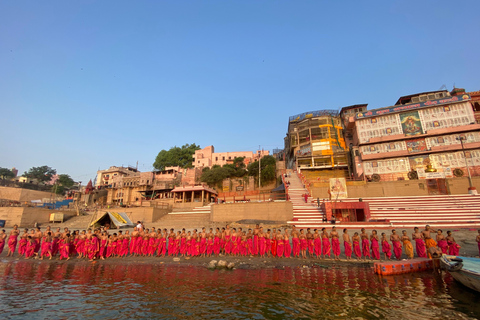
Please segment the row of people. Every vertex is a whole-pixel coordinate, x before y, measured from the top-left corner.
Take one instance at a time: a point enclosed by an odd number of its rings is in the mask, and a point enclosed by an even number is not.
[[[77,254],[79,258],[87,257],[91,259],[101,258],[133,256],[209,256],[222,254],[226,255],[241,256],[252,255],[280,257],[327,258],[333,254],[334,259],[340,259],[340,236],[334,226],[329,233],[324,227],[321,231],[316,229],[312,233],[310,229],[297,231],[294,226],[292,230],[268,229],[265,233],[259,225],[245,232],[240,228],[217,228],[215,233],[211,228],[208,233],[204,227],[198,234],[196,229],[192,232],[159,229],[146,229],[140,224],[131,234],[127,231],[110,234],[105,230],[98,229],[71,233],[66,227],[63,234],[58,227],[56,232],[52,232],[49,226],[44,233],[39,227],[30,231],[26,229],[20,237],[18,253],[28,258],[36,256],[52,258],[59,254],[61,259],[69,259]],[[345,257],[350,260],[354,254],[357,259],[373,259],[380,260],[380,252],[384,253],[384,259],[401,258],[404,250],[408,258],[414,258],[414,250],[410,239],[405,230],[399,236],[394,229],[389,237],[383,232],[380,238],[375,229],[369,235],[364,228],[359,235],[356,231],[351,239],[345,228],[342,235]],[[434,231],[427,225],[421,233],[417,227],[411,237],[415,242],[417,257],[427,257],[429,247],[437,247],[443,253],[458,255],[459,246],[450,231],[444,236],[442,230]],[[15,225],[8,238],[8,256],[13,256],[19,235],[19,228]],[[6,234],[4,230],[0,235],[0,254],[5,244]],[[436,241],[432,239],[432,233],[436,233]],[[480,244],[480,236],[476,239]]]

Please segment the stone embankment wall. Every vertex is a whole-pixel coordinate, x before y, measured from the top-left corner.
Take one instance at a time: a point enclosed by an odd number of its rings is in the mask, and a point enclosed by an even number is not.
[[[40,200],[46,198],[50,198],[52,195],[52,193],[48,192],[32,190],[19,188],[5,187],[0,187],[0,199],[4,199],[21,202],[35,200]]]
[[[347,181],[348,198],[378,197],[412,196],[428,196],[429,193],[426,180],[401,180],[399,181],[385,181],[364,183],[360,181],[355,182],[355,185],[350,185]],[[469,185],[468,182],[468,178],[463,177],[461,178],[457,178],[447,179],[446,183],[448,192],[452,195],[459,194],[467,194]],[[328,186],[315,186],[319,184],[314,184],[311,188],[313,198],[328,199]],[[472,182],[479,192],[480,190],[480,177],[472,177]]]
[[[281,221],[288,221],[293,219],[293,207],[291,202],[281,201],[282,202],[240,203],[231,203],[212,205],[210,217],[211,222],[225,222],[245,220],[258,220]]]
[[[126,212],[134,224],[138,221],[142,221],[145,223],[151,223],[156,221],[165,215],[172,211],[170,209],[166,209],[151,207],[140,207],[136,208],[117,208],[106,211],[121,212]]]
[[[30,228],[34,227],[35,223],[44,226],[49,223],[50,213],[60,213],[64,214],[64,221],[76,215],[76,211],[62,211],[45,209],[41,208],[27,207],[0,207],[0,220],[6,220],[5,227],[12,227],[16,224],[22,228]]]

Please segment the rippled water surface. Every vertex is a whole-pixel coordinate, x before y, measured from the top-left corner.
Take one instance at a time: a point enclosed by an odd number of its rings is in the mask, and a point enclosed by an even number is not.
[[[385,277],[376,276],[370,268],[337,266],[313,268],[287,267],[280,269],[267,269],[222,271],[182,265],[93,263],[82,262],[74,263],[2,260],[0,264],[0,302],[1,318],[59,319],[76,318],[121,319],[144,318],[185,319],[197,318],[210,319],[322,319],[326,318],[409,319],[463,319],[480,317],[478,295],[456,283],[450,276],[424,273]]]

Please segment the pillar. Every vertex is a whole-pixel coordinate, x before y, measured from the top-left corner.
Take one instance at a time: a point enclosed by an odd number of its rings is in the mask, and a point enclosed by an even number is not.
[[[186,194],[185,196],[185,191],[183,191],[183,195],[182,202],[183,204],[185,202],[185,198]]]

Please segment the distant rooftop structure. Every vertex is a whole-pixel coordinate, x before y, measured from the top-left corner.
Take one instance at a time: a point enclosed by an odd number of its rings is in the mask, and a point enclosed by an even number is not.
[[[334,116],[334,117],[339,115],[339,112],[336,110],[318,110],[316,111],[312,111],[306,112],[289,117],[289,122],[299,121],[310,118],[324,116]]]

